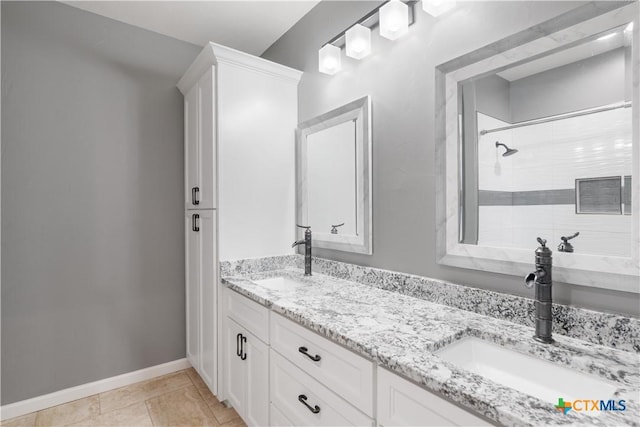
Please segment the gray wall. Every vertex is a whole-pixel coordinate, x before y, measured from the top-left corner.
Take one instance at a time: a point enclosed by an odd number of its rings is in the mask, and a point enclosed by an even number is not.
[[[200,50],[195,46],[117,22],[55,2],[2,2],[2,278],[2,405],[24,399],[185,357],[183,190],[183,101],[175,83]]]
[[[512,123],[616,103],[631,99],[631,86],[626,83],[631,80],[630,72],[627,76],[627,67],[625,63],[625,48],[621,47],[617,49],[580,61],[530,76],[511,82],[510,89],[511,95]],[[626,86],[629,93],[625,94]]]
[[[511,122],[512,110],[510,95],[510,82],[497,75],[490,75],[477,81],[473,88],[475,92],[475,110],[504,121]]]
[[[373,35],[373,56],[359,62],[345,58],[343,71],[333,76],[321,75],[317,70],[317,50],[336,34],[345,29],[371,9],[372,3],[350,2],[321,2],[295,26],[264,53],[264,57],[305,71],[299,87],[299,120],[304,121],[367,94],[372,96],[373,132],[373,208],[374,254],[370,256],[316,249],[316,255],[333,259],[429,276],[476,287],[532,297],[532,292],[523,287],[522,278],[437,265],[435,261],[435,225],[434,96],[435,66],[581,5],[581,2],[463,2],[451,13],[435,20],[418,9],[417,21],[406,36],[394,42]],[[639,315],[640,299],[638,295],[557,283],[553,294],[558,302],[615,312]],[[532,263],[534,246],[532,242]]]

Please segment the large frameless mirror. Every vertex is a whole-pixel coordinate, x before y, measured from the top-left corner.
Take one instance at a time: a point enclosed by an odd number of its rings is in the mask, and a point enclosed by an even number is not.
[[[364,97],[300,124],[297,130],[296,146],[297,152],[297,216],[298,224],[310,226],[313,233],[313,245],[317,247],[368,254],[372,254],[371,209],[370,187],[371,183],[371,144],[370,101],[369,97]]]
[[[576,284],[639,292],[638,157],[638,6],[636,2],[622,6],[610,4],[609,10],[581,7],[541,26],[549,31],[545,36],[536,35],[529,30],[496,43],[502,51],[476,51],[439,67],[440,100],[446,99],[444,114],[440,117],[440,167],[449,179],[441,182],[439,216],[444,225],[438,241],[440,263],[514,274],[522,273],[531,268],[532,254],[538,236],[545,238],[554,250],[555,279]]]

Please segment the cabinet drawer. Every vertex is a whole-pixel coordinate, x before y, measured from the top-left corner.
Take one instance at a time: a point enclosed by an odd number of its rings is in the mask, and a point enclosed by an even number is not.
[[[268,344],[269,342],[269,309],[227,288],[224,288],[224,307],[227,316],[231,318],[258,338]]]
[[[385,427],[398,426],[492,426],[487,421],[420,387],[385,369],[378,368],[378,405],[378,424]]]
[[[373,426],[373,420],[345,401],[273,350],[270,350],[270,393],[272,405],[276,410],[272,412],[272,426],[278,415],[286,414],[286,418],[280,422],[288,422],[298,426]],[[309,407],[300,401],[302,395],[306,398],[306,403]],[[310,409],[314,409],[318,413],[315,413]]]
[[[319,381],[369,416],[373,417],[373,363],[303,327],[277,314],[271,313],[271,343],[272,347],[308,374]],[[309,356],[302,353],[301,349],[306,352]],[[315,361],[311,357],[320,359]]]
[[[269,425],[275,427],[296,427],[294,423],[290,420],[275,406],[272,403],[270,406],[270,421]]]

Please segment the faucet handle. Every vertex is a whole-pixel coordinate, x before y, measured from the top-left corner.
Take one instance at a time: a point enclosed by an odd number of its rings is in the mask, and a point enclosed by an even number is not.
[[[572,239],[578,236],[581,233],[577,232],[576,233],[570,236],[566,237],[567,236],[563,236],[562,235],[561,240],[566,243],[567,241]]]
[[[537,237],[537,241],[540,243],[543,248],[545,247],[547,240],[545,239],[540,238],[542,237]]]
[[[343,223],[334,225],[331,225],[331,231],[330,229],[331,234],[338,234],[338,232],[337,228],[345,225],[344,221]]]
[[[296,225],[297,227],[305,229],[309,229],[312,227],[310,226],[305,226],[297,224]]]

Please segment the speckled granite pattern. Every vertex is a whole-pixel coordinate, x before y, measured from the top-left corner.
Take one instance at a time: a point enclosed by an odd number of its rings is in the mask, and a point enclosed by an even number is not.
[[[393,294],[386,290],[319,274],[305,278],[301,270],[290,267],[283,270],[228,277],[222,279],[226,286],[254,300],[328,338],[364,356],[372,358],[380,365],[402,375],[471,409],[500,424],[514,426],[545,425],[594,425],[599,426],[638,425],[640,418],[640,360],[637,354],[558,335],[554,345],[539,344],[532,339],[533,329],[526,326],[409,296],[402,293]],[[432,353],[438,349],[465,336],[476,336],[523,353],[529,354],[597,376],[612,382],[617,386],[616,399],[626,399],[628,409],[624,412],[602,412],[596,417],[572,411],[565,415],[555,409],[552,402],[545,402],[456,367]],[[276,290],[267,288],[253,281],[270,277],[287,277],[301,283],[297,288]],[[584,396],[585,400],[604,398],[600,396]]]
[[[287,267],[295,265],[300,256],[296,255],[281,255],[279,256],[245,259],[230,261],[220,261],[220,269],[221,277],[240,274],[246,274],[266,271],[283,269]]]
[[[533,299],[459,285],[425,277],[344,263],[320,258],[313,258],[313,270],[326,275],[391,291],[421,299],[533,327],[533,322],[535,309]],[[640,319],[562,305],[554,304],[553,310],[554,318],[553,333],[560,334],[611,347],[640,353]],[[220,262],[221,277],[282,269],[291,266],[303,268],[304,257],[300,255],[284,255],[280,256]]]
[[[535,309],[533,299],[464,286],[429,278],[318,258],[313,259],[313,270],[323,274],[387,290],[433,302],[533,327]],[[554,304],[553,310],[554,318],[553,333],[579,338],[593,343],[630,351],[640,352],[640,319],[562,305]],[[299,256],[295,259],[295,267],[303,269],[303,257]]]

